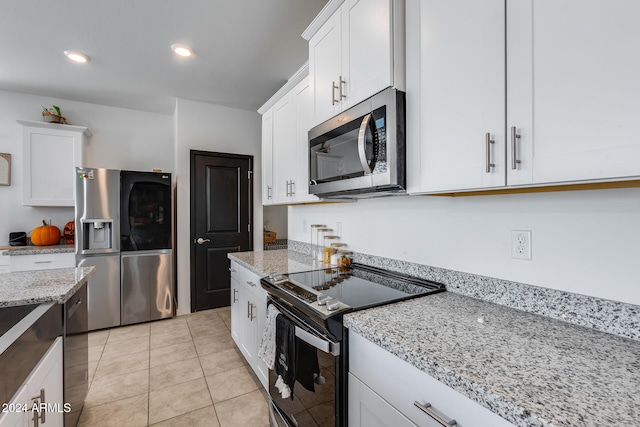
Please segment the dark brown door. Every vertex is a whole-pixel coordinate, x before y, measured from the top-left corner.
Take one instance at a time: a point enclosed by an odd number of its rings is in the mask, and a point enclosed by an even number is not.
[[[230,252],[252,251],[252,156],[202,152],[191,150],[191,240],[192,244],[191,259],[191,310],[196,311],[230,305],[230,262],[226,255]]]

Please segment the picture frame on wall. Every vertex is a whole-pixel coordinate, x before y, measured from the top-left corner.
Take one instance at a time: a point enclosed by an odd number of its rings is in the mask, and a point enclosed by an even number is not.
[[[11,154],[5,153],[0,153],[0,186],[9,186],[11,178]]]

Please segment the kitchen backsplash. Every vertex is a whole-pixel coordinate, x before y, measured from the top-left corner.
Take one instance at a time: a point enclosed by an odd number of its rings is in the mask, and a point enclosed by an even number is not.
[[[515,282],[430,266],[377,256],[354,252],[352,258],[354,262],[378,267],[442,283],[446,285],[448,291],[483,300],[551,318],[640,341],[640,306]],[[288,250],[307,254],[311,254],[311,244],[289,239]]]

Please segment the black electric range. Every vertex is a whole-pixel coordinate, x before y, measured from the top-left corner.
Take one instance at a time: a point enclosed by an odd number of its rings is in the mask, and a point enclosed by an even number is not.
[[[274,305],[279,312],[294,323],[296,338],[316,347],[322,373],[328,379],[325,385],[316,385],[313,394],[300,385],[294,386],[292,394],[298,399],[291,400],[280,396],[276,385],[277,377],[273,369],[269,371],[270,421],[271,427],[303,427],[320,425],[324,427],[344,427],[347,423],[348,338],[343,323],[343,315],[349,312],[445,291],[443,284],[359,264],[354,264],[349,267],[338,267],[281,275],[273,274],[260,280],[261,285],[268,293],[269,303]],[[318,412],[333,412],[333,416],[317,418]],[[316,422],[305,421],[312,417]]]

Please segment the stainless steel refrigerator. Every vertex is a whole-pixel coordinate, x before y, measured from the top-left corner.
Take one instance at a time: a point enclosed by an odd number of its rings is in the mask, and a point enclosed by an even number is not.
[[[88,330],[94,330],[121,325],[120,305],[121,307],[120,247],[120,170],[85,168],[76,168],[75,245],[77,267],[96,266],[96,272],[89,280],[87,291],[88,313]]]
[[[121,276],[121,290],[122,294],[121,317],[123,325],[173,317],[175,308],[174,300],[173,213],[171,174],[165,173],[122,171],[120,176],[121,186],[120,212]]]

